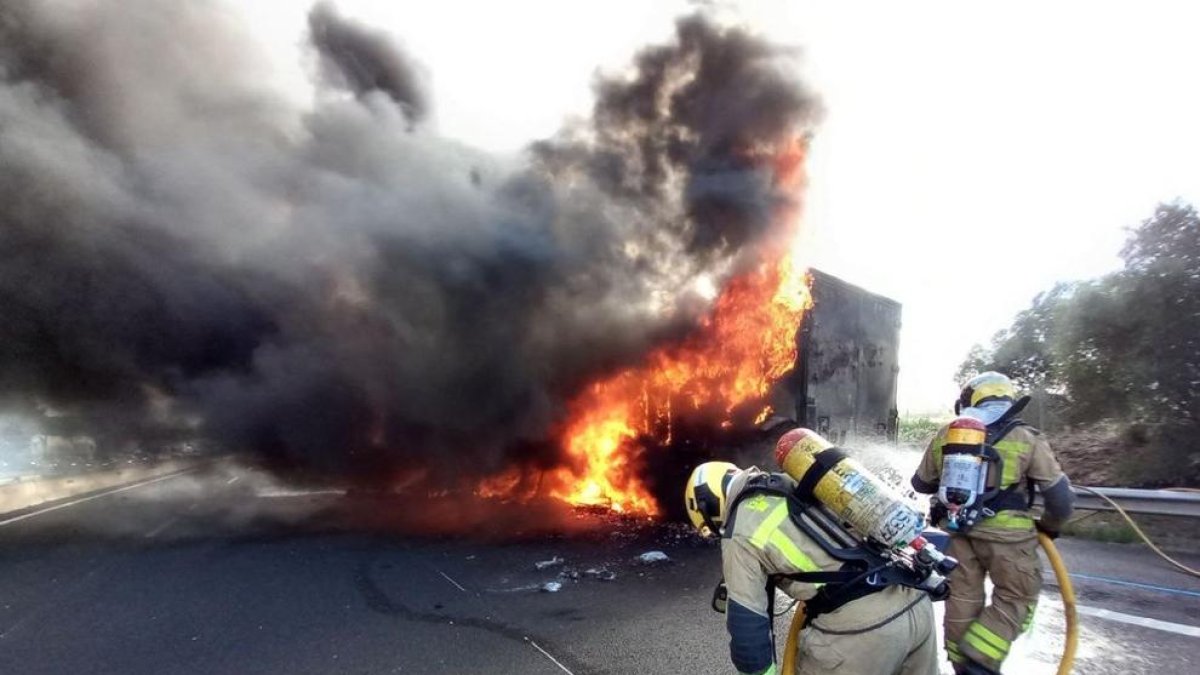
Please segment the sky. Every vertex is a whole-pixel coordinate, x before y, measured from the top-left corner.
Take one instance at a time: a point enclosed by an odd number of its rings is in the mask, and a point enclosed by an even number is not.
[[[952,375],[973,344],[987,342],[1035,297],[1058,281],[1088,278],[1116,269],[1127,229],[1149,216],[1158,202],[1180,198],[1200,204],[1200,90],[1195,87],[1195,68],[1200,62],[1200,4],[1187,2],[881,2],[756,0],[716,4],[719,15],[802,51],[801,71],[823,97],[827,111],[810,155],[804,248],[813,265],[903,303],[899,405],[902,414],[946,411],[958,392]],[[591,101],[590,85],[596,72],[618,72],[640,46],[669,37],[673,18],[689,11],[687,2],[615,0],[588,2],[536,0],[477,1],[339,0],[338,8],[390,32],[422,63],[432,88],[435,123],[442,133],[489,151],[518,153],[527,142],[553,134],[569,116],[587,114]],[[257,1],[237,9],[278,60],[281,86],[303,81],[295,67],[307,1]]]

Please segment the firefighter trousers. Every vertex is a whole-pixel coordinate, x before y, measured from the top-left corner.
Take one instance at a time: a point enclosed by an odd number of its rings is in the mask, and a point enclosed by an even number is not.
[[[947,652],[952,663],[961,664],[967,659],[997,671],[1008,654],[1013,640],[1030,627],[1042,583],[1041,563],[1037,553],[1037,538],[1012,542],[985,541],[964,536],[952,536],[948,554],[958,559],[959,565],[949,576],[950,594],[945,607],[945,635]],[[989,575],[993,584],[991,603],[986,605],[984,582]]]
[[[802,633],[795,675],[938,675],[937,641],[932,604],[927,597],[922,597],[905,611],[886,623],[868,630],[837,632],[827,631],[811,626]]]

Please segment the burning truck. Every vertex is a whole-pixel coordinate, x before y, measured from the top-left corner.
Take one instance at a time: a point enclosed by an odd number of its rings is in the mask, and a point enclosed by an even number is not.
[[[820,101],[800,76],[797,51],[701,13],[679,19],[670,40],[641,49],[624,70],[596,77],[593,112],[513,156],[495,156],[439,134],[425,72],[396,38],[319,2],[308,15],[303,72],[309,97],[279,91],[255,45],[231,13],[144,0],[80,5],[61,13],[47,3],[13,0],[0,19],[0,182],[9,198],[0,205],[0,315],[0,402],[32,417],[52,409],[113,447],[141,439],[187,436],[294,479],[510,499],[528,495],[640,514],[661,514],[675,502],[684,466],[746,444],[746,434],[774,415],[793,417],[832,436],[893,431],[896,307],[806,268],[798,249],[807,149],[823,115]]]
[[[585,411],[564,442],[585,470],[582,478],[565,468],[550,483],[571,486],[571,490],[555,489],[550,494],[574,504],[601,506],[624,512],[676,515],[674,493],[690,466],[708,459],[725,458],[746,464],[767,463],[775,437],[795,423],[817,429],[837,443],[895,442],[897,427],[897,391],[900,303],[850,284],[830,274],[814,269],[803,272],[802,284],[789,287],[799,301],[791,306],[775,294],[759,308],[741,306],[741,298],[731,299],[727,307],[740,307],[736,319],[718,314],[704,328],[718,330],[727,321],[747,322],[763,332],[745,331],[747,339],[757,335],[767,340],[761,355],[751,346],[745,347],[746,361],[721,365],[719,358],[737,353],[737,337],[725,334],[725,350],[657,352],[647,369],[624,372],[586,392],[580,409]],[[523,474],[514,469],[481,485],[480,495],[503,496],[518,492]],[[718,392],[724,405],[713,407],[698,391]],[[772,370],[754,371],[755,364],[769,363],[772,357],[779,359]],[[544,486],[545,476],[539,476],[537,490]]]

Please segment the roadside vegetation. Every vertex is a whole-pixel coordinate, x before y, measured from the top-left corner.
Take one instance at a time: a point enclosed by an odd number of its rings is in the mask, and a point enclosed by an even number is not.
[[[944,421],[939,421],[929,417],[918,416],[916,417],[903,417],[899,420],[898,439],[901,444],[918,448],[923,450],[928,444]]]
[[[1152,216],[1131,230],[1122,252],[1123,269],[1095,279],[1058,284],[1037,296],[1029,308],[1016,315],[1012,325],[996,334],[988,346],[975,345],[959,370],[960,381],[985,370],[1004,371],[1035,398],[1024,417],[1049,433],[1067,473],[1085,472],[1094,464],[1103,463],[1107,480],[1133,486],[1200,486],[1200,216],[1191,204],[1175,202],[1159,205]]]

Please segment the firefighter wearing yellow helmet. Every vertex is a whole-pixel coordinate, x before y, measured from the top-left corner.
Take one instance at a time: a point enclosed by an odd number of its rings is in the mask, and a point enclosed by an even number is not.
[[[687,512],[694,527],[706,536],[719,536],[722,527],[729,484],[741,470],[732,463],[715,461],[702,464],[691,473],[685,492],[685,503]]]
[[[911,483],[918,492],[935,495],[931,518],[952,534],[948,554],[960,562],[949,577],[950,591],[945,614],[945,646],[956,673],[978,675],[998,673],[1014,639],[1030,627],[1041,584],[1041,564],[1037,554],[1036,527],[1054,536],[1073,510],[1073,496],[1067,479],[1044,436],[1017,417],[1030,398],[1018,398],[1011,379],[997,372],[986,372],[967,381],[954,408],[959,417],[938,432],[927,448]],[[1043,496],[1046,511],[1036,524],[1031,516],[1032,492],[1035,486]],[[994,587],[990,605],[985,605],[985,578],[990,577]]]
[[[756,468],[742,470],[728,462],[711,462],[698,466],[691,474],[685,492],[685,504],[690,520],[704,534],[720,536],[724,579],[717,592],[723,594],[731,659],[739,674],[777,675],[771,616],[776,588],[806,604],[808,624],[799,645],[796,673],[854,675],[933,675],[937,674],[936,634],[929,593],[901,585],[886,585],[868,589],[846,583],[801,581],[815,574],[836,577],[843,571],[843,561],[830,555],[790,517],[788,494],[794,494],[798,482],[786,474],[766,473]],[[794,444],[795,436],[784,435]]]

